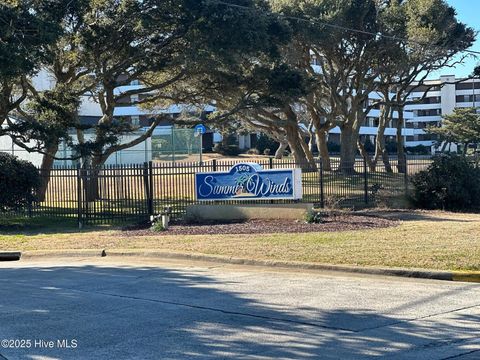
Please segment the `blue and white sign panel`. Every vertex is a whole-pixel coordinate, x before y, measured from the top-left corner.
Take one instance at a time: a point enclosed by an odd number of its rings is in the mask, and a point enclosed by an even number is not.
[[[194,131],[195,133],[202,134],[202,135],[206,133],[206,128],[203,124],[199,124],[195,126]]]
[[[227,172],[219,172],[197,173],[195,179],[196,198],[200,201],[233,200],[298,200],[302,198],[302,192],[301,169],[286,169],[264,170],[260,165],[253,163],[241,163],[235,165]]]

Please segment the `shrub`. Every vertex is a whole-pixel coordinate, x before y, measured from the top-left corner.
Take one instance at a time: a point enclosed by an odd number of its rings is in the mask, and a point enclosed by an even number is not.
[[[247,154],[254,155],[259,155],[260,153],[260,151],[259,150],[255,148],[252,148],[248,150],[247,153]]]
[[[365,142],[364,144],[364,148],[367,153],[374,153],[375,151],[375,146],[372,141],[371,141],[369,137]]]
[[[231,145],[225,146],[220,143],[216,143],[213,149],[213,151],[222,155],[227,156],[237,156],[240,154],[240,150],[238,146],[236,145]]]
[[[313,224],[319,224],[323,222],[323,217],[321,213],[317,211],[309,211],[306,215],[305,219],[306,223]]]
[[[268,148],[264,150],[263,153],[265,156],[269,156],[271,154],[271,150]]]
[[[155,232],[162,232],[166,231],[166,230],[162,223],[161,219],[159,220],[154,222],[151,228],[152,231]]]
[[[21,160],[16,157],[6,153],[0,153],[0,212],[19,209],[29,204],[36,199],[34,195],[38,189],[41,182],[38,170],[28,161]]]
[[[480,169],[476,168],[473,163],[469,162],[465,157],[457,155],[442,155],[434,158],[433,163],[425,170],[415,175],[412,180],[414,186],[413,199],[415,205],[427,209],[442,209],[451,210],[474,209],[480,208]]]
[[[410,147],[406,147],[405,149],[408,154],[417,155],[427,155],[431,153],[431,148],[423,145],[416,145],[418,146]]]
[[[280,144],[266,135],[264,134],[260,134],[257,139],[256,143],[256,147],[259,151],[260,153],[264,153],[266,149],[278,149],[278,148]]]
[[[385,144],[385,148],[388,154],[397,154],[398,150],[397,146],[397,142],[393,140],[387,140]]]
[[[327,147],[330,154],[334,153],[332,154],[340,153],[341,148],[340,144],[329,141],[328,143],[327,141]]]

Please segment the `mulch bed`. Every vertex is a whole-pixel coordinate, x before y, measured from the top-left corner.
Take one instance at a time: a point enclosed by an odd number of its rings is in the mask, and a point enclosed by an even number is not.
[[[382,228],[397,226],[399,221],[372,216],[344,214],[335,214],[323,216],[323,222],[318,224],[308,224],[303,221],[283,220],[251,220],[243,222],[224,223],[194,224],[177,223],[171,224],[167,231],[159,232],[155,232],[150,229],[139,229],[131,228],[125,229],[121,232],[121,236],[140,236],[163,235],[185,235],[250,234],[286,233],[332,232]]]

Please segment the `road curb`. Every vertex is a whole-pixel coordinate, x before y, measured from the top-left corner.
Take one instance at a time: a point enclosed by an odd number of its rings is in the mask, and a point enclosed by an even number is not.
[[[350,273],[390,276],[430,279],[449,281],[476,282],[480,282],[480,272],[473,273],[446,271],[427,270],[421,269],[389,268],[366,267],[354,266],[334,265],[313,263],[269,260],[258,260],[202,254],[176,253],[150,250],[105,250],[107,256],[124,256],[171,259],[186,260],[192,260],[219,263],[239,265],[261,266],[265,267],[306,270],[331,271]]]
[[[434,270],[395,268],[386,268],[354,266],[322,264],[315,263],[271,260],[258,260],[214,255],[183,253],[169,252],[158,250],[113,250],[103,249],[99,250],[31,251],[27,251],[20,253],[22,259],[44,258],[93,257],[135,257],[165,259],[202,261],[206,262],[237,265],[259,266],[263,267],[306,270],[329,271],[362,274],[403,277],[451,281],[480,283],[480,272],[440,271]]]
[[[50,257],[59,258],[72,257],[76,258],[81,257],[105,257],[105,250],[89,249],[85,250],[66,250],[62,251],[54,250],[39,250],[25,251],[21,253],[22,259],[43,258],[52,258]]]

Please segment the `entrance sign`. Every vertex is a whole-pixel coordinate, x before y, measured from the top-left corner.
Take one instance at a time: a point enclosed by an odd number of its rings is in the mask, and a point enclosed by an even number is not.
[[[219,172],[197,173],[195,177],[195,183],[196,199],[200,201],[231,200],[298,200],[302,198],[302,192],[301,169],[287,169],[263,170],[260,165],[253,163],[239,163],[234,166],[227,172]]]

